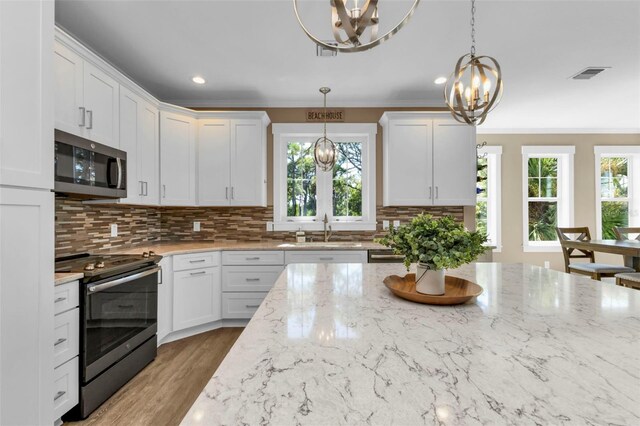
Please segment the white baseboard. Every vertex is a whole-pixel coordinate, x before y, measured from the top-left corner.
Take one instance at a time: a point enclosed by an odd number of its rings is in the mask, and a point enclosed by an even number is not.
[[[224,319],[221,320],[177,331],[172,332],[158,340],[158,347],[164,344],[189,337],[206,332],[221,328],[230,327],[245,327],[248,323],[250,319]]]

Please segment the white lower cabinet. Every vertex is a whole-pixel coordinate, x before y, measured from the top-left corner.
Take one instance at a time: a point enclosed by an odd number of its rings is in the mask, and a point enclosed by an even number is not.
[[[73,407],[78,404],[79,398],[79,358],[77,356],[54,369],[54,419],[59,419]]]
[[[284,269],[284,265],[272,266],[223,266],[222,274],[223,292],[268,292]]]
[[[160,263],[161,270],[158,288],[158,328],[157,335],[158,343],[161,343],[163,339],[173,331],[173,274],[172,263],[173,261],[171,256],[167,256],[162,259]]]
[[[196,266],[192,269],[173,272],[173,332],[188,328],[216,321],[221,319],[221,270],[220,266],[214,266],[202,268]],[[174,256],[174,267],[180,260],[180,256]],[[216,265],[219,265],[219,253],[214,253],[216,260]]]
[[[226,319],[250,319],[260,306],[262,302],[265,298],[268,292],[248,292],[244,293],[236,292],[226,292],[222,294],[223,316]]]
[[[328,250],[324,251],[287,251],[285,255],[285,264],[308,263],[367,263],[367,252],[362,250],[355,251],[355,250]]]

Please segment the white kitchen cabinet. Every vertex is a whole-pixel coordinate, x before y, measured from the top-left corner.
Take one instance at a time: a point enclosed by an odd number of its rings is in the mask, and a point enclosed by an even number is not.
[[[284,265],[284,251],[269,251],[255,250],[253,251],[224,251],[222,254],[222,264],[226,266],[227,265]]]
[[[160,112],[160,145],[161,205],[194,206],[196,201],[195,192],[196,173],[195,128],[195,119],[187,114],[180,114],[164,111]]]
[[[268,293],[266,292],[225,292],[222,296],[222,314],[225,319],[250,319],[258,309]]]
[[[285,264],[308,263],[367,263],[367,252],[362,250],[324,250],[313,251],[302,250],[298,251],[287,251],[285,254]]]
[[[181,257],[188,258],[195,255],[203,255],[204,260],[210,253],[214,258],[213,264],[220,265],[220,253],[216,252],[174,256],[173,265],[173,332],[196,326],[220,320],[222,316],[221,309],[221,266],[213,266],[203,267],[196,263],[187,270],[175,271],[176,265],[182,264]]]
[[[277,266],[223,266],[222,271],[222,288],[223,292],[268,292],[274,284],[284,269],[284,264]]]
[[[468,205],[476,205],[476,172],[475,127],[458,123],[447,114],[438,114],[426,112],[385,112],[379,122],[384,127],[383,144],[383,205],[388,206]]]
[[[144,99],[122,85],[120,91],[120,104],[119,108],[120,118],[120,149],[127,151],[127,198],[120,201],[125,204],[158,205],[159,201],[158,169],[159,155],[158,120],[158,109]]]
[[[53,119],[52,62],[51,47],[53,40],[53,2],[41,1],[0,1],[0,63],[2,68],[0,74],[0,184],[23,187],[49,189],[53,188]]]
[[[54,66],[55,127],[59,129],[115,148],[119,148],[119,95],[120,85],[113,77],[83,58],[63,43],[57,40],[54,44]]]
[[[157,339],[159,344],[162,343],[163,339],[173,331],[173,280],[172,257],[168,256],[163,258],[160,262],[161,271],[160,274],[160,281],[158,287],[158,324]]]
[[[0,291],[0,425],[30,424],[35,425],[50,424],[53,420],[54,324],[54,288],[52,280],[54,275],[54,194],[48,190],[31,190],[0,187]],[[0,2],[0,7],[5,14],[5,2]]]
[[[230,114],[221,114],[221,117],[212,117],[213,113],[206,113],[206,118],[198,119],[198,204],[204,206],[266,206],[266,128],[268,120],[265,112],[239,112],[233,114],[233,118],[224,118]],[[254,118],[237,118],[245,116]]]

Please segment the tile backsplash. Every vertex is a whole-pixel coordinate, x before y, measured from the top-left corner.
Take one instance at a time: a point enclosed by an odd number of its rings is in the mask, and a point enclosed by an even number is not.
[[[273,220],[273,207],[148,207],[113,204],[85,204],[78,200],[60,198],[56,200],[56,256],[128,247],[155,242],[196,241],[245,241],[249,242],[294,240],[293,232],[266,232],[266,223]],[[382,227],[382,220],[400,220],[402,224],[423,211],[438,216],[449,214],[461,222],[464,218],[463,207],[385,207],[377,206],[378,229],[374,231],[342,231],[333,233],[332,241],[369,241],[384,234]],[[118,224],[118,237],[110,237],[110,224]],[[319,241],[322,237],[322,232],[306,232],[307,236]],[[198,232],[193,231],[193,221],[199,221],[202,229]]]

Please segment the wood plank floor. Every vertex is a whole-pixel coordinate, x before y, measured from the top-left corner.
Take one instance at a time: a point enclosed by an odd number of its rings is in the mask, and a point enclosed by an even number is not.
[[[157,358],[100,407],[87,419],[81,422],[69,422],[64,425],[178,425],[187,412],[241,333],[244,328],[223,328],[162,345],[159,349]]]

